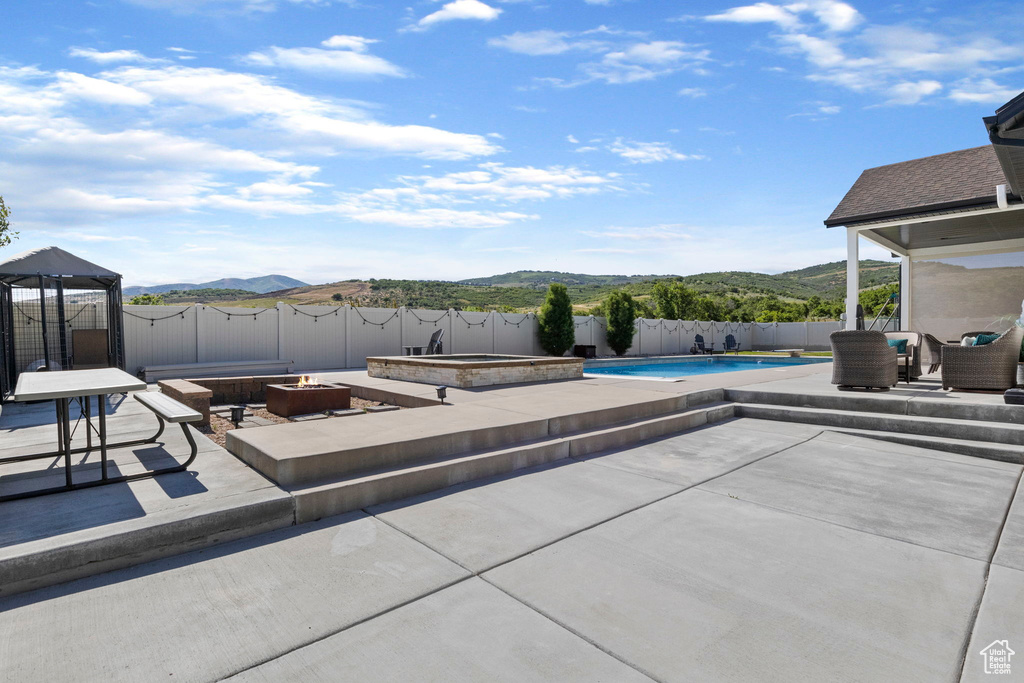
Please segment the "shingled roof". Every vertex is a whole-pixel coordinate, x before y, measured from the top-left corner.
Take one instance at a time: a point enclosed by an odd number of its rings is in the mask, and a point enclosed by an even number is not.
[[[973,205],[995,204],[996,198],[996,185],[1008,183],[991,144],[980,147],[972,148],[865,170],[825,222],[825,226],[849,225],[860,222],[892,217],[906,216]]]

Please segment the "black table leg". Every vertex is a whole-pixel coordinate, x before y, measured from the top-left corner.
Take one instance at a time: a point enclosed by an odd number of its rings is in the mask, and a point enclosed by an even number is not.
[[[97,398],[99,409],[99,432],[101,463],[102,479],[107,481],[108,477],[107,443],[106,434],[105,405],[106,395],[98,395]]]
[[[65,463],[66,485],[69,489],[73,486],[72,477],[70,425],[69,413],[70,411],[68,398],[61,398],[57,400],[60,406],[61,420],[63,426],[62,433],[62,447]]]

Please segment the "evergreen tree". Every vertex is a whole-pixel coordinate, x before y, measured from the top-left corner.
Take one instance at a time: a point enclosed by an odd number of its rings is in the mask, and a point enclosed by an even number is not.
[[[575,341],[575,329],[572,306],[566,286],[560,283],[551,283],[544,302],[539,311],[538,318],[540,344],[547,353],[554,356],[561,356],[572,347]]]
[[[632,346],[637,314],[636,303],[630,294],[622,291],[614,291],[608,296],[605,306],[607,313],[607,326],[606,335],[607,343],[618,356],[623,355]]]

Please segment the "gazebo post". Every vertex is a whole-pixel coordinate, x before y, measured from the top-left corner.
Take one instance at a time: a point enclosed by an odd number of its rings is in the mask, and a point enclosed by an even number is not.
[[[857,330],[857,308],[859,301],[859,232],[854,228],[847,228],[847,263],[846,330]]]

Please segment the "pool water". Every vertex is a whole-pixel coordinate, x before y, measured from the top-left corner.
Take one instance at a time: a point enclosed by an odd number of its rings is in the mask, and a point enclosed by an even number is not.
[[[588,374],[656,378],[672,378],[733,372],[737,371],[763,369],[831,362],[831,358],[823,357],[819,358],[733,357],[714,356],[712,357],[699,357],[668,362],[661,360],[625,362],[621,365],[585,365],[584,372]]]

